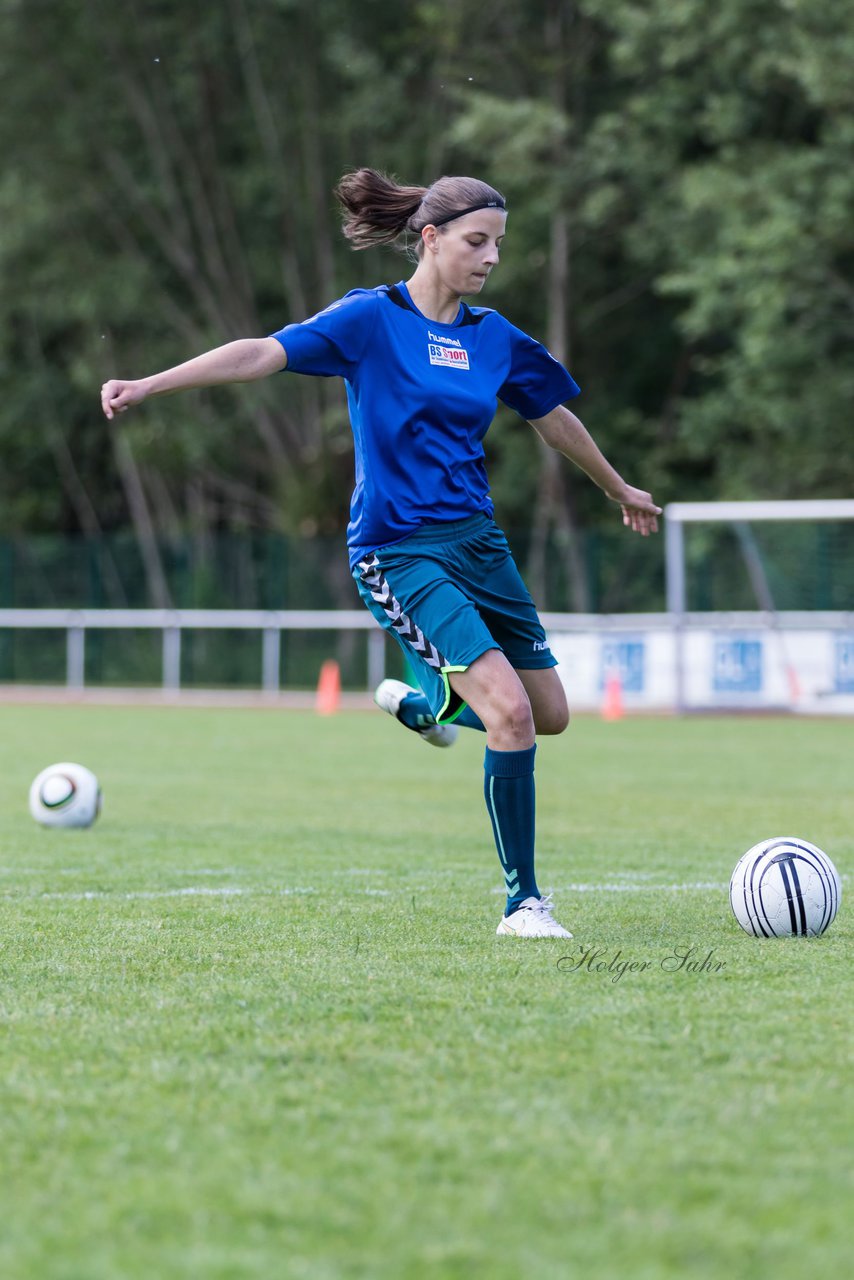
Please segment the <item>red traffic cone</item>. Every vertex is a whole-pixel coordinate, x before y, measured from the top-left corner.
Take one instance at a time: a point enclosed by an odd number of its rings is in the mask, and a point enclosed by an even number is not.
[[[316,696],[316,710],[319,715],[331,715],[338,711],[340,706],[341,688],[340,670],[338,662],[330,659],[323,662],[320,671]]]
[[[800,700],[801,694],[801,690],[800,683],[797,671],[791,664],[787,664],[786,673],[790,699],[791,703],[796,703]]]
[[[624,714],[622,683],[618,673],[612,672],[606,677],[601,713],[603,720],[610,721],[615,721],[623,718]]]

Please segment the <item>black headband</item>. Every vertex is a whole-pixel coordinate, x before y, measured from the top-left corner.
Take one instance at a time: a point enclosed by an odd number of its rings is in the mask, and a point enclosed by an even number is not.
[[[482,202],[452,213],[442,218],[433,220],[427,225],[440,226],[457,219],[470,213],[484,209],[496,209],[500,211],[506,211],[505,201],[499,199]]]

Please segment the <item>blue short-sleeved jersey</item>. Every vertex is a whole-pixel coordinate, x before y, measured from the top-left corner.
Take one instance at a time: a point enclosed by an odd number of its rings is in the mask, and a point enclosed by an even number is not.
[[[287,351],[288,369],[296,373],[344,377],[355,444],[355,487],[351,503],[348,535],[351,563],[382,546],[402,540],[426,524],[460,520],[480,512],[492,513],[482,442],[500,400],[527,419],[537,419],[580,392],[576,382],[546,349],[493,310],[462,305],[454,324],[440,324],[421,315],[403,284],[353,291],[312,318],[272,334]]]

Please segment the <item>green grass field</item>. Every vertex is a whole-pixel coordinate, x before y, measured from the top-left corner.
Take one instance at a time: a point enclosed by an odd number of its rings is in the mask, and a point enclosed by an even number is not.
[[[0,1276],[5,1280],[291,1280],[518,1280],[710,1278],[796,1280],[845,1272],[850,1223],[852,1121],[848,1083],[854,954],[848,880],[854,849],[851,723],[764,719],[582,720],[538,750],[539,873],[574,941],[496,939],[500,876],[481,793],[483,738],[465,734],[452,752],[433,751],[374,711],[323,718],[295,711],[0,707],[2,1051]],[[744,935],[731,916],[725,887],[737,857],[759,838],[798,833],[828,850],[844,879],[839,918],[822,939],[761,941]],[[101,777],[105,812],[89,832],[41,830],[26,813],[28,782],[47,762],[78,759]],[[571,965],[589,948],[600,950],[610,969]],[[669,959],[690,949],[697,968]]]

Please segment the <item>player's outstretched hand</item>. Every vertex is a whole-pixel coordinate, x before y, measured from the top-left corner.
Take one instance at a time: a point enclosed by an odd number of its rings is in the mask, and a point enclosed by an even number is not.
[[[643,536],[647,536],[658,531],[658,523],[657,518],[661,513],[661,509],[655,505],[649,493],[627,486],[624,494],[620,495],[619,500],[622,512],[623,524]]]
[[[116,414],[125,412],[128,408],[143,401],[146,397],[146,391],[141,381],[128,381],[113,379],[104,383],[101,390],[101,403],[103,411],[108,420],[112,420]]]

